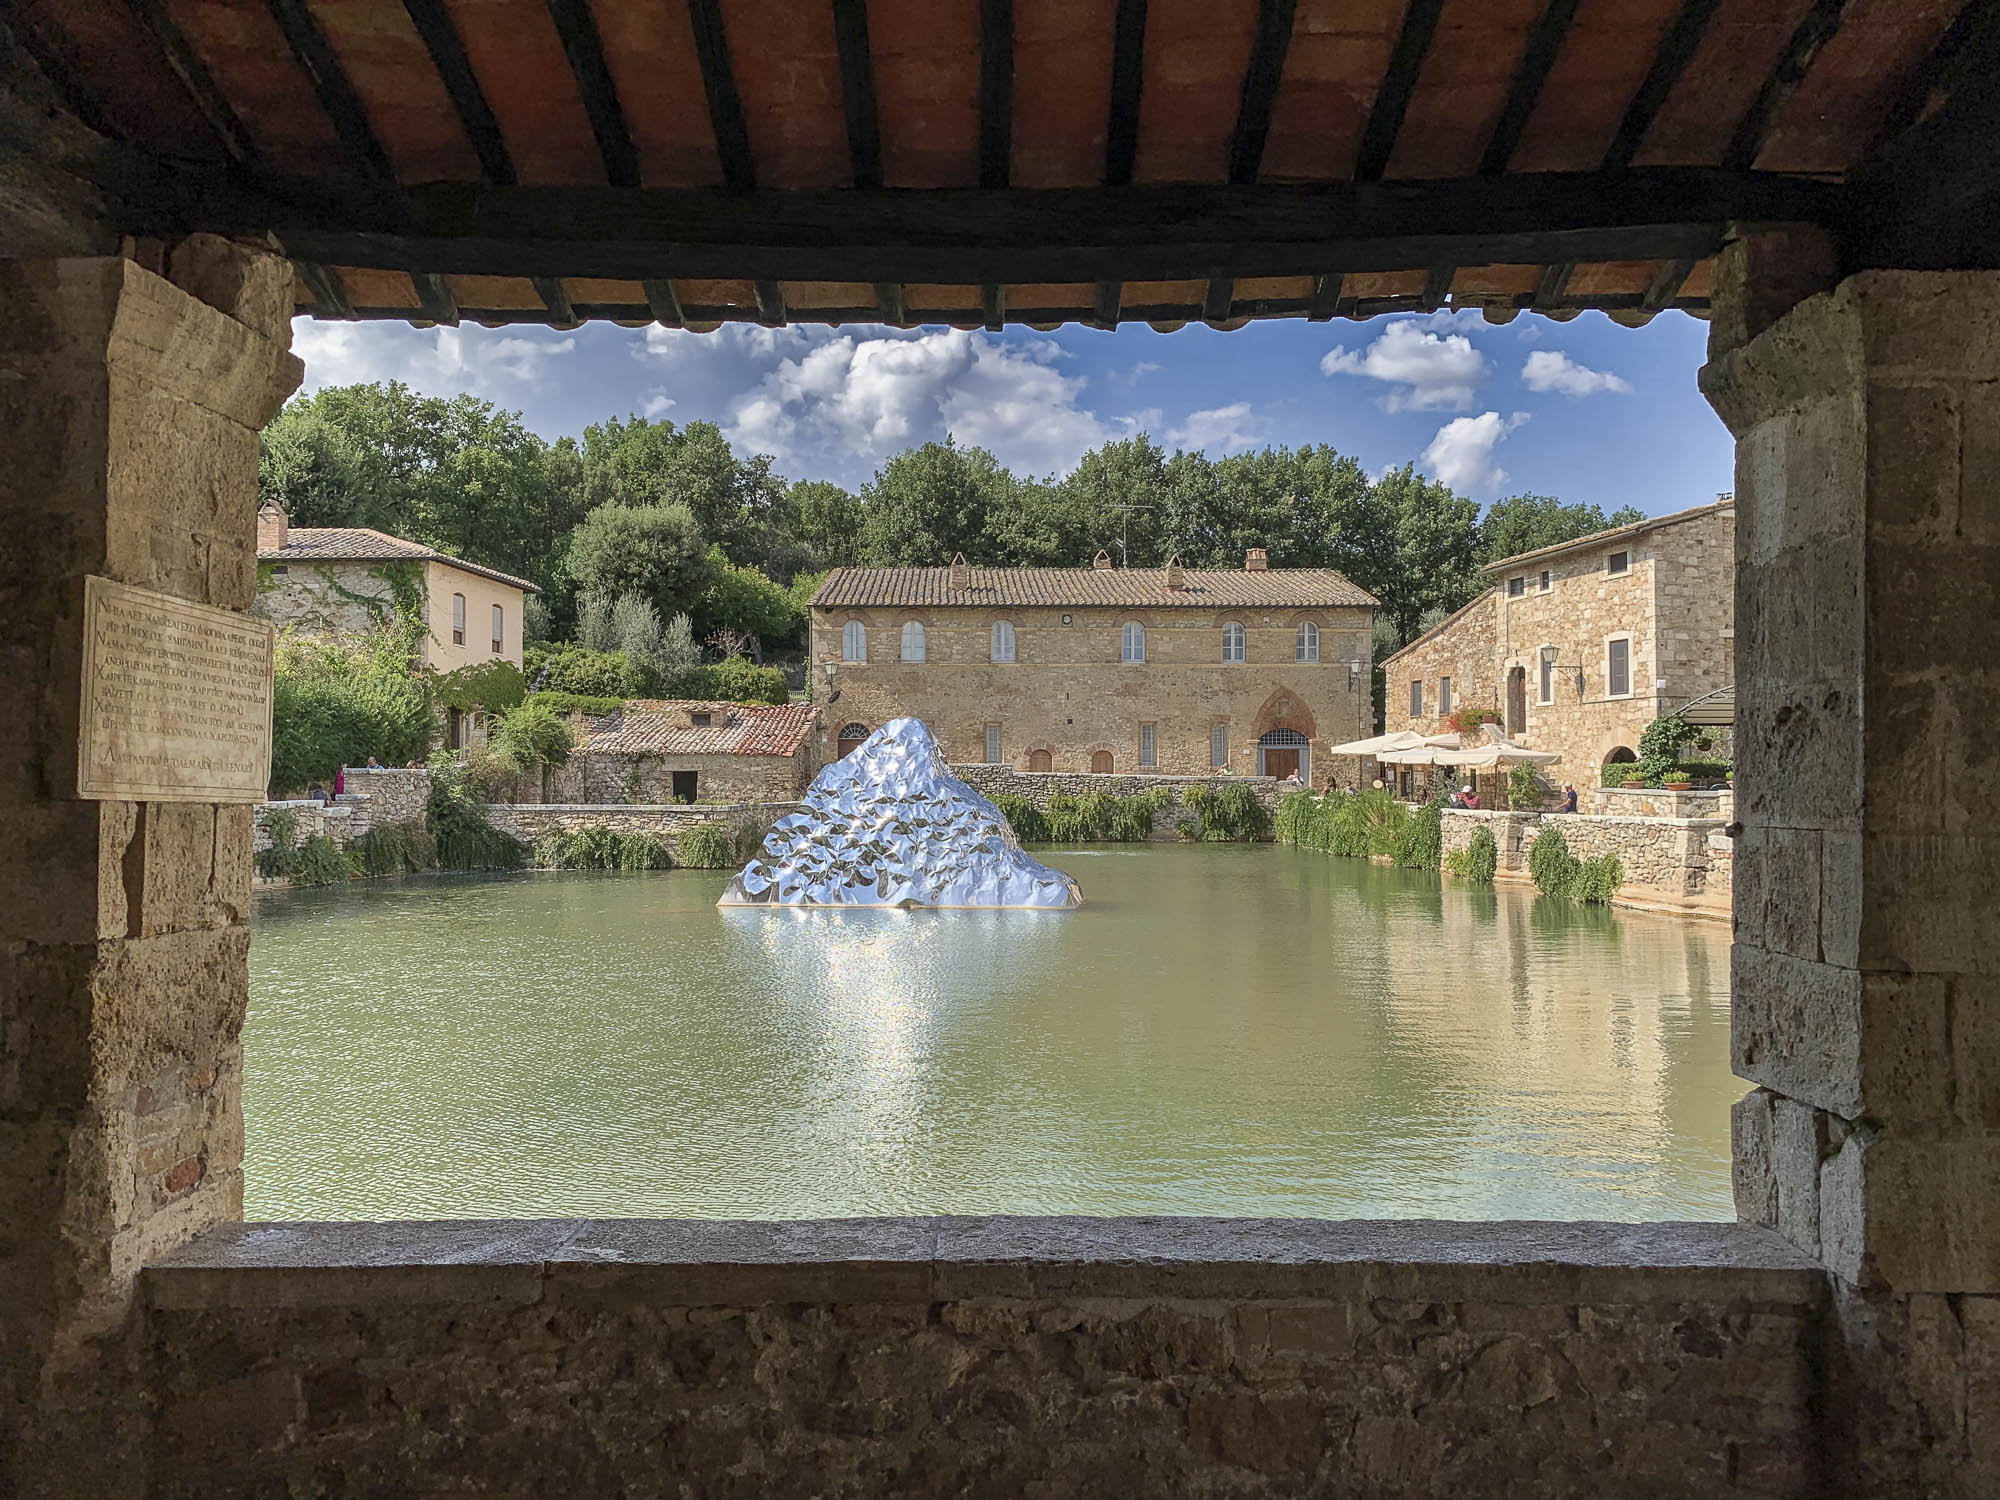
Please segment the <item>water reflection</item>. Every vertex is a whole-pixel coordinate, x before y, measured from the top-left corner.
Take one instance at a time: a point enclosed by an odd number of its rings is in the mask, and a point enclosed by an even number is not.
[[[1051,861],[1080,876],[1090,901],[1076,913],[713,909],[721,878],[695,874],[444,879],[282,894],[259,902],[247,1047],[248,1212],[255,1217],[617,1213],[776,1216],[937,1212],[1232,1213],[1639,1218],[1728,1216],[1727,1104],[1742,1088],[1727,1073],[1726,932],[1720,927],[1552,905],[1519,891],[1442,886],[1433,878],[1278,848],[1210,847],[1063,851]]]

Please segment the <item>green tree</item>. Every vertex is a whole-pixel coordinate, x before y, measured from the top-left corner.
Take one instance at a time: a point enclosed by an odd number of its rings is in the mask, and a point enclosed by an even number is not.
[[[1428,615],[1438,618],[1465,605],[1485,584],[1477,570],[1481,561],[1477,503],[1452,492],[1445,484],[1420,478],[1409,464],[1383,475],[1371,488],[1366,505],[1366,527],[1376,540],[1358,552],[1350,568],[1353,580],[1376,595],[1395,630],[1398,644],[1405,644],[1420,632],[1420,622]]]
[[[732,564],[717,546],[709,551],[711,582],[692,612],[693,629],[698,638],[706,639],[717,630],[725,629],[756,638],[762,647],[788,647],[799,642],[805,620],[788,591],[756,569]]]
[[[1481,549],[1485,560],[1493,561],[1565,542],[1602,530],[1643,520],[1643,512],[1626,505],[1607,516],[1598,505],[1586,502],[1566,503],[1547,495],[1521,494],[1494,501],[1480,524]]]
[[[581,593],[598,595],[609,601],[634,592],[651,601],[662,615],[688,610],[700,599],[714,577],[707,546],[693,513],[685,504],[657,505],[606,504],[593,509],[571,536],[567,566]]]
[[[530,699],[496,719],[490,738],[491,749],[522,774],[538,770],[542,801],[548,801],[550,769],[566,764],[574,746],[574,731],[570,721],[543,703]]]
[[[786,492],[781,510],[781,524],[810,555],[810,561],[792,571],[818,571],[853,564],[859,560],[864,514],[860,500],[842,487],[826,480],[794,482]]]
[[[588,507],[616,504],[631,507],[686,506],[703,534],[737,563],[761,564],[776,551],[790,556],[789,542],[774,526],[782,507],[784,480],[773,473],[769,455],[739,459],[714,423],[694,422],[678,428],[673,422],[637,418],[612,420],[586,428],[581,451]]]
[[[865,514],[861,552],[864,561],[877,566],[942,565],[961,552],[974,561],[986,560],[985,535],[989,513],[1020,483],[988,450],[960,447],[949,439],[905,451],[888,460],[864,491]]]

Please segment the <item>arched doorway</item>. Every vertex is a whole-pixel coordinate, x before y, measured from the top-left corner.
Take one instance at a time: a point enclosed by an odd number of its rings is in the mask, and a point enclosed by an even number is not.
[[[844,758],[862,744],[867,738],[870,732],[866,726],[858,722],[849,722],[841,728],[838,735],[836,752],[837,758]]]
[[[1093,774],[1110,774],[1113,770],[1113,757],[1111,751],[1099,750],[1091,754],[1090,769]]]
[[[1302,784],[1309,783],[1309,738],[1295,729],[1279,728],[1265,732],[1258,740],[1258,774],[1281,778],[1296,775]]]
[[[1527,682],[1525,665],[1517,665],[1510,669],[1507,679],[1506,706],[1506,726],[1508,737],[1514,739],[1526,730]]]
[[[1045,749],[1040,749],[1029,752],[1027,771],[1045,773],[1052,771],[1052,756],[1050,751]]]
[[[1628,747],[1618,746],[1607,754],[1603,763],[1604,765],[1625,764],[1635,763],[1638,757],[1635,751]]]

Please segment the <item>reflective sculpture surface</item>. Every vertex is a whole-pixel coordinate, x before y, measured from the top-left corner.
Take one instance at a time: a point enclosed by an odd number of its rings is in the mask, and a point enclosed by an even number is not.
[[[806,794],[803,810],[778,820],[764,840],[763,850],[732,879],[718,905],[1012,908],[1070,908],[1082,903],[1080,888],[1072,877],[1027,857],[998,808],[951,773],[923,722],[904,717],[883,725],[852,753],[821,770]]]

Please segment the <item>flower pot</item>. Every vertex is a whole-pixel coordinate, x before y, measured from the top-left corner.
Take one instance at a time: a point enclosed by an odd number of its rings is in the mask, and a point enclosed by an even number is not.
[[[1692,780],[1668,780],[1662,782],[1662,789],[1675,792],[1692,790]]]

